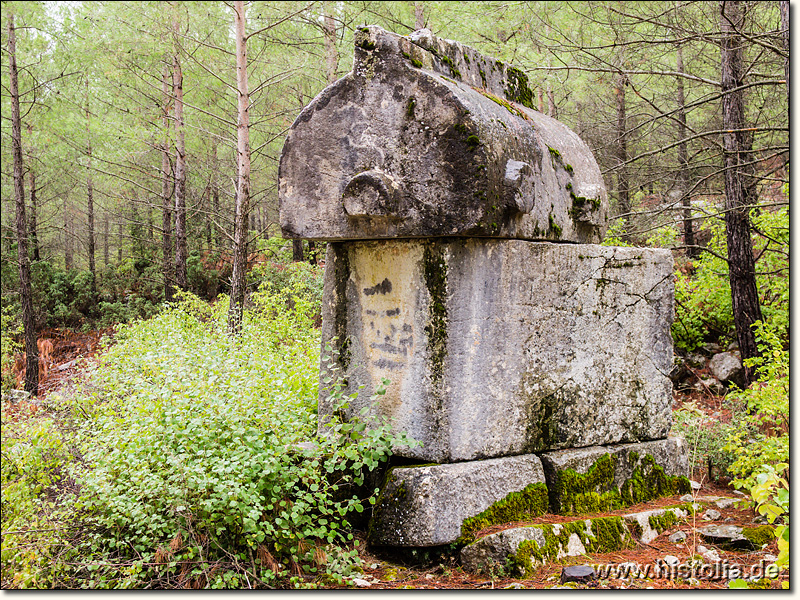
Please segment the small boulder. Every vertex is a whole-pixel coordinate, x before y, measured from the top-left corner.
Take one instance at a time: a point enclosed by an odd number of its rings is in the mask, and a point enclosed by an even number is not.
[[[700,354],[688,354],[686,358],[685,362],[688,366],[692,368],[699,369],[705,367],[706,363],[706,358]]]
[[[682,531],[678,531],[669,536],[669,541],[673,543],[681,543],[687,539],[687,534]]]
[[[561,583],[572,581],[579,583],[586,583],[598,578],[593,567],[589,565],[578,565],[576,566],[567,566],[563,567],[561,575]]]
[[[671,555],[668,555],[664,556],[663,561],[666,565],[670,567],[674,567],[678,565],[680,562],[679,558]]]
[[[741,359],[731,352],[723,352],[714,355],[709,362],[709,369],[714,376],[721,382],[727,384],[734,383],[740,387],[744,387],[743,370]]]
[[[733,525],[709,525],[699,529],[699,532],[706,541],[724,547],[750,549],[754,549],[754,544],[743,535],[742,527]]]
[[[704,514],[704,519],[709,520],[717,520],[721,517],[721,513],[718,511],[714,509],[708,509]]]

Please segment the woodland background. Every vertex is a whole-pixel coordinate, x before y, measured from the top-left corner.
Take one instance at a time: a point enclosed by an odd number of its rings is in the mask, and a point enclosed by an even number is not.
[[[273,493],[309,493],[306,508],[293,508],[282,518],[294,528],[274,524],[276,506],[262,488],[231,513],[229,492],[222,492],[228,509],[199,508],[185,482],[142,514],[116,511],[134,493],[107,486],[139,458],[155,479],[135,485],[173,488],[131,432],[149,440],[143,412],[185,411],[181,427],[213,416],[226,396],[199,398],[221,379],[230,390],[253,388],[224,406],[228,420],[214,431],[253,431],[292,405],[298,418],[275,425],[278,436],[247,459],[314,435],[322,245],[280,238],[276,169],[286,132],[302,108],[328,84],[351,70],[353,31],[369,23],[403,34],[423,27],[516,66],[527,74],[535,108],[563,121],[590,145],[605,177],[613,211],[606,242],[671,248],[676,261],[676,314],[673,335],[679,359],[711,345],[738,348],[747,368],[741,390],[731,390],[729,423],[713,423],[689,409],[676,415],[676,426],[695,442],[700,462],[711,460],[748,490],[763,486],[774,507],[788,478],[789,172],[789,2],[655,2],[2,2],[2,151],[0,239],[4,395],[14,386],[42,396],[37,373],[42,337],[65,331],[110,332],[101,361],[81,376],[80,389],[54,396],[47,421],[2,415],[20,429],[3,437],[3,525],[40,522],[56,533],[48,552],[3,542],[3,580],[18,585],[173,585],[176,581],[237,586],[246,572],[261,582],[308,582],[308,564],[338,578],[358,556],[351,547],[330,561],[311,560],[322,538],[345,549],[352,539],[348,522],[319,515],[358,513],[361,500],[344,500],[319,477],[322,463],[352,482],[387,456],[394,434],[384,430],[355,445],[348,424],[338,424],[341,444],[300,473],[287,453],[277,453],[293,480]],[[65,528],[78,514],[93,533],[79,544]],[[209,449],[200,438],[177,454],[201,459]],[[107,559],[103,579],[84,562],[99,552]],[[190,575],[181,565],[198,552],[206,562]],[[236,530],[217,539],[201,522]],[[265,468],[252,463],[236,476],[242,481]],[[269,516],[274,534],[252,533]],[[129,417],[124,435],[112,415]],[[253,371],[255,358],[273,370]],[[127,535],[135,554],[118,545]]]

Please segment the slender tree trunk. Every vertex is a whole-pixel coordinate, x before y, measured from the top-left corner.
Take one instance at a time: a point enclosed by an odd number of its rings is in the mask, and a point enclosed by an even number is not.
[[[37,212],[38,214],[37,198],[36,179],[34,170],[29,165],[30,185],[30,204],[31,208],[29,224],[31,245],[32,247],[32,259],[35,263],[40,261],[40,249],[38,237]],[[27,130],[31,131],[30,126]]]
[[[726,204],[726,232],[728,248],[728,259],[734,321],[742,360],[759,355],[752,326],[762,318],[755,277],[755,264],[751,242],[749,212],[755,198],[755,183],[751,161],[752,135],[746,131],[745,110],[743,92],[740,88],[743,84],[743,40],[739,33],[743,28],[743,19],[740,1],[722,0],[721,4],[721,45],[722,128],[727,131],[723,136]],[[745,380],[748,385],[755,379],[753,368],[745,367]]]
[[[685,91],[682,77],[676,77],[676,90],[678,109],[677,115],[678,125],[678,175],[683,214],[684,243],[686,247],[686,255],[691,259],[696,258],[699,253],[695,245],[690,190],[690,171],[688,159],[688,144],[685,140],[686,133]],[[682,47],[678,45],[676,62],[678,73],[683,73],[684,68]]]
[[[228,333],[237,335],[241,330],[246,288],[246,278],[248,247],[248,225],[250,194],[250,153],[249,130],[249,94],[247,73],[246,30],[246,16],[243,0],[235,0],[234,5],[235,20],[236,62],[238,102],[237,141],[237,157],[238,169],[236,203],[234,225],[234,245],[232,282],[228,320]]]
[[[415,20],[415,30],[419,30],[425,28],[424,8],[424,4],[420,1],[414,2]]]
[[[294,262],[300,262],[304,260],[304,254],[303,239],[293,239],[292,242],[293,253],[292,260]]]
[[[628,158],[627,147],[627,129],[626,108],[625,87],[627,82],[625,73],[620,71],[616,82],[615,93],[617,113],[617,146],[616,150],[618,163],[617,174],[617,193],[620,213],[626,215],[631,212],[628,171],[627,162]],[[627,230],[622,237],[627,240],[631,239]]]
[[[64,246],[65,270],[70,271],[73,267],[73,236],[71,212],[69,207],[67,198],[65,196],[64,205]]]
[[[20,293],[26,357],[24,389],[34,396],[38,394],[38,350],[32,299],[30,265],[28,250],[28,236],[25,204],[20,105],[19,101],[18,74],[16,59],[16,43],[13,13],[9,10],[8,21],[9,89],[11,100],[12,148],[13,160],[13,175],[15,202],[16,231],[20,282]]]
[[[166,302],[171,302],[173,297],[174,269],[172,231],[173,212],[172,203],[173,185],[170,154],[170,114],[171,110],[170,91],[171,78],[169,64],[165,59],[162,76],[163,115],[162,119],[164,132],[164,138],[162,148],[162,162],[161,169],[162,187],[161,191],[162,201],[162,273],[164,281],[164,296]]]
[[[118,223],[118,231],[117,235],[118,237],[117,260],[118,263],[121,263],[123,258],[124,234],[124,227],[121,219]]]
[[[96,297],[96,275],[95,252],[94,196],[92,168],[92,152],[90,118],[89,93],[89,80],[87,75],[85,80],[86,90],[86,119],[87,141],[87,211],[88,239],[87,243],[88,251],[89,270],[91,278],[91,293],[92,297]]]
[[[538,112],[543,113],[544,113],[544,92],[542,88],[537,88],[537,98],[538,102],[537,104]]]
[[[786,56],[784,60],[784,65],[787,94],[787,123],[789,123],[789,106],[791,105],[790,96],[790,70],[789,63],[790,41],[789,31],[790,23],[790,4],[789,0],[780,0],[779,5],[780,9],[782,34],[783,44],[786,51]]]
[[[548,81],[547,85],[548,115],[556,119],[558,118],[558,112],[557,107],[555,102],[554,93],[551,88],[551,85]]]
[[[186,222],[186,158],[184,124],[183,89],[183,79],[178,44],[179,22],[177,18],[173,20],[173,28],[175,44],[173,63],[173,89],[176,136],[175,193],[175,279],[178,286],[184,290],[188,288],[187,263],[188,256]]]
[[[109,218],[108,213],[105,213],[104,218],[104,234],[103,249],[104,265],[107,269],[109,265],[109,250],[110,228]],[[121,250],[121,243],[119,247]]]

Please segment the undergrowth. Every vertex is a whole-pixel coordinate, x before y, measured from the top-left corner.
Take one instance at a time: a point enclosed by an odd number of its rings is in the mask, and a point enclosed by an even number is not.
[[[153,318],[118,327],[114,346],[109,345],[71,392],[48,396],[46,407],[3,405],[2,522],[2,587],[31,588],[189,588],[308,587],[343,582],[359,571],[358,543],[351,526],[352,518],[374,502],[374,491],[362,492],[366,475],[388,457],[393,443],[411,443],[403,435],[393,436],[386,424],[331,420],[327,434],[317,436],[319,335],[312,322],[319,307],[302,295],[295,296],[289,308],[285,300],[262,288],[245,317],[240,338],[231,339],[225,334],[226,300],[212,306],[188,294]],[[342,405],[352,400],[334,386],[332,403]]]

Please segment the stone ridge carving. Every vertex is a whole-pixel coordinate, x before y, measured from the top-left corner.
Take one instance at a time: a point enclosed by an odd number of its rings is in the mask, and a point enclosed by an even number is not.
[[[297,117],[284,144],[279,171],[279,195],[282,231],[285,237],[325,240],[460,236],[473,236],[595,243],[602,241],[609,203],[600,170],[589,148],[568,127],[531,109],[531,92],[524,73],[454,41],[439,39],[424,29],[405,38],[372,25],[356,31],[353,71],[321,92]]]

